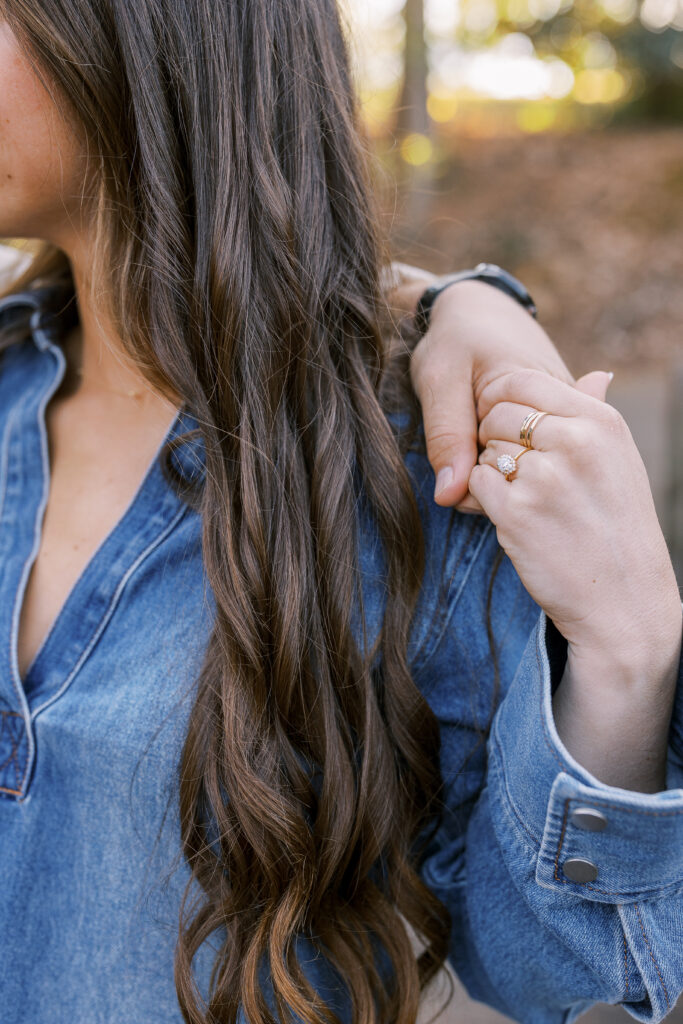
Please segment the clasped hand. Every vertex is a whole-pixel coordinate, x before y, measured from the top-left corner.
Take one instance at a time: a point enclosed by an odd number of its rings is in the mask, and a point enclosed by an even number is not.
[[[479,402],[479,439],[483,449],[469,479],[469,490],[496,526],[498,537],[528,591],[572,646],[585,650],[621,652],[624,658],[650,660],[659,646],[681,636],[681,604],[673,568],[657,517],[645,467],[623,416],[604,400],[610,376],[600,371],[588,374],[572,385],[534,370],[522,370],[500,376],[483,389]],[[520,456],[509,481],[495,466],[498,455],[521,453],[520,427],[526,415],[533,410],[547,411],[533,431],[533,448]]]
[[[666,787],[668,735],[680,668],[683,616],[676,578],[657,518],[645,468],[622,415],[605,401],[609,374],[596,370],[575,382],[542,328],[510,298],[480,282],[463,282],[443,293],[433,308],[431,327],[412,355],[411,378],[422,408],[428,457],[435,473],[437,504],[485,514],[494,522],[500,543],[514,565],[524,586],[569,643],[563,676],[551,699],[555,726],[565,748],[581,766],[604,784],[651,794]],[[521,451],[520,426],[531,409],[548,413],[533,428],[532,447],[518,458],[509,480],[496,467],[497,456]]]
[[[570,643],[570,650],[592,652],[638,672],[644,664],[655,670],[665,649],[670,660],[681,635],[681,600],[667,548],[658,522],[645,468],[625,421],[605,400],[610,375],[599,370],[575,381],[542,327],[511,299],[483,282],[465,281],[442,293],[433,309],[431,327],[412,355],[411,378],[422,408],[428,456],[436,476],[436,503],[469,512],[482,511],[495,523],[499,540],[528,590]],[[548,412],[534,429],[533,448],[518,459],[516,474],[508,481],[495,467],[498,454],[518,452],[520,423],[532,408]]]

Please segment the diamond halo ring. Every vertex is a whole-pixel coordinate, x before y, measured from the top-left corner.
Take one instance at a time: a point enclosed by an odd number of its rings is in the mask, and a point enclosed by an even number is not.
[[[515,460],[510,454],[504,454],[497,457],[497,467],[501,473],[507,477],[509,474],[514,473],[516,466]]]
[[[533,449],[524,446],[515,456],[505,453],[497,457],[496,464],[499,471],[509,480],[515,472],[517,467],[516,463],[519,458],[528,451]]]

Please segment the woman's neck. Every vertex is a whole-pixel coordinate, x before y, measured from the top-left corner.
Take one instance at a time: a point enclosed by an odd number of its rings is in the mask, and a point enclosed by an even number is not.
[[[126,403],[130,406],[134,405],[137,413],[148,412],[153,419],[168,415],[183,403],[179,395],[174,403],[156,391],[130,357],[102,307],[95,306],[89,277],[83,268],[88,259],[71,259],[79,321],[63,339],[62,347],[67,361],[67,370],[58,396],[63,400],[74,397],[97,399],[103,403]]]

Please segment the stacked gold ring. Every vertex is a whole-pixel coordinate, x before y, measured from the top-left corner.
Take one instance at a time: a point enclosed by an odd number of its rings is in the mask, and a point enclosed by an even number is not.
[[[500,472],[504,475],[507,480],[510,480],[516,471],[517,460],[529,450],[533,450],[532,440],[533,430],[542,417],[548,414],[547,412],[534,410],[525,417],[520,429],[520,441],[523,446],[521,450],[517,454],[513,456],[507,453],[498,456],[496,464]]]
[[[546,416],[548,412],[538,411],[533,411],[525,417],[520,429],[520,441],[525,448],[532,448],[532,435],[535,427],[542,417]]]

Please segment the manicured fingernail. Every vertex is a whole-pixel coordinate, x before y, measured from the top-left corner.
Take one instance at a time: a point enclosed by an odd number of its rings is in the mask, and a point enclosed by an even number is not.
[[[450,485],[453,479],[453,470],[451,466],[446,466],[439,471],[437,475],[436,480],[434,496],[435,498]]]
[[[609,383],[611,383],[614,377],[614,372],[610,371],[608,374],[609,378]]]

